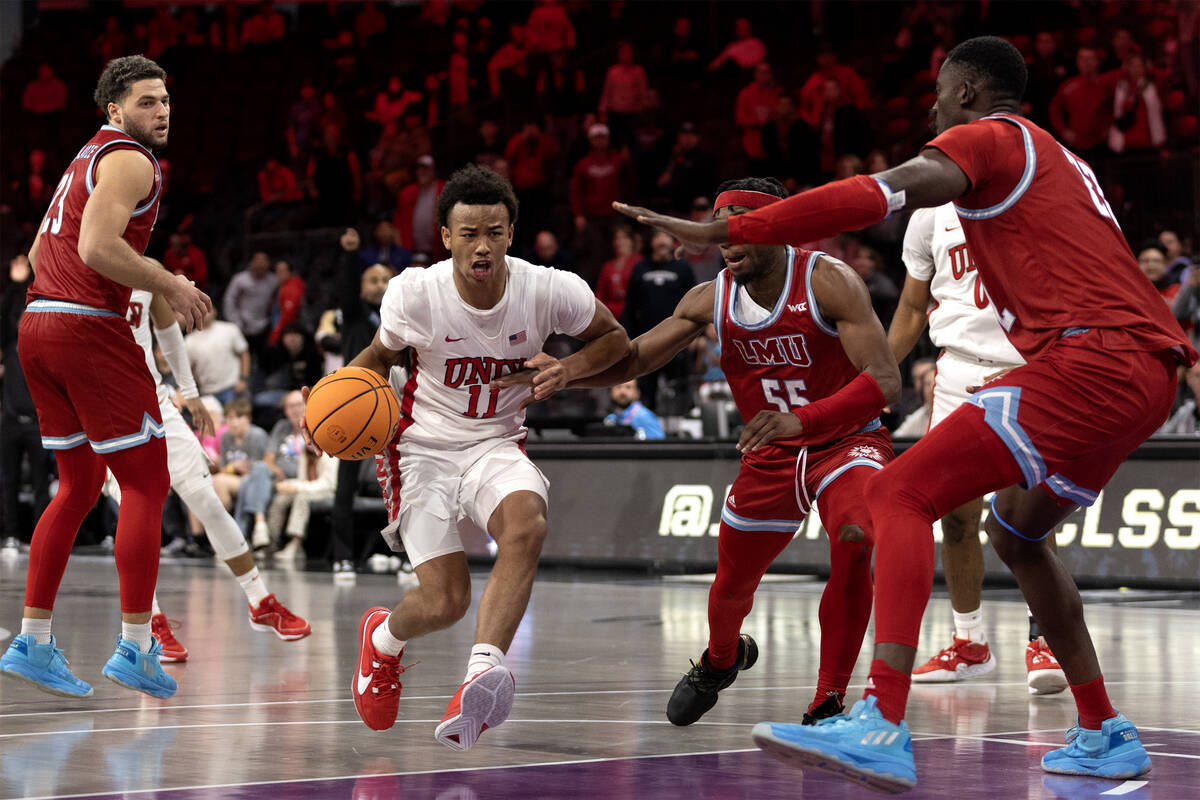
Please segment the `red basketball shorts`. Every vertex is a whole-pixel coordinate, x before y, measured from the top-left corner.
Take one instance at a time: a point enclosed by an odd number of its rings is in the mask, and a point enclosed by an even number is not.
[[[1059,340],[1031,362],[993,381],[971,396],[967,402],[983,409],[986,423],[1006,445],[1023,474],[1022,487],[1040,486],[1064,502],[1090,506],[1121,463],[1166,420],[1175,396],[1177,361],[1167,352],[1104,350],[1091,330],[1086,330]]]
[[[126,319],[112,312],[71,303],[41,299],[32,302],[21,319],[18,341],[19,356],[37,412],[43,447],[52,450],[70,449],[87,442],[98,455],[132,448],[164,434],[156,391],[141,347],[136,343]]]
[[[770,531],[795,533],[821,494],[845,472],[856,467],[881,468],[894,457],[887,429],[878,428],[869,432],[856,433],[822,447],[785,447],[768,444],[743,456],[739,471],[722,510],[722,521],[736,529],[746,531]]]

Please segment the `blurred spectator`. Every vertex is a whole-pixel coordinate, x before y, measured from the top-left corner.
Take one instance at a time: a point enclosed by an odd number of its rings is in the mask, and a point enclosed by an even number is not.
[[[279,343],[281,335],[285,329],[297,322],[304,303],[306,285],[304,280],[292,270],[291,265],[287,260],[280,259],[275,262],[274,273],[278,286],[273,311],[275,324],[268,339],[268,344],[273,346]]]
[[[177,42],[183,47],[188,48],[204,47],[208,44],[209,39],[205,31],[201,28],[199,15],[194,8],[188,8],[181,16],[179,24],[179,34]]]
[[[880,254],[876,249],[867,245],[860,245],[850,261],[850,265],[863,280],[868,288],[875,313],[885,328],[890,324],[900,293],[896,285],[885,273],[885,267]]]
[[[286,23],[283,14],[274,9],[273,3],[268,0],[264,0],[259,6],[258,12],[247,18],[242,24],[240,41],[243,47],[250,45],[266,45],[283,39],[286,31]]]
[[[362,198],[362,178],[357,154],[343,144],[341,129],[331,125],[323,127],[323,144],[310,158],[307,173],[318,203],[319,225],[326,226],[349,222],[355,217],[357,207]]]
[[[721,350],[715,326],[710,322],[706,327],[703,335],[693,341],[689,348],[695,355],[695,364],[692,372],[699,377],[698,399],[701,404],[717,397],[731,400],[732,394],[720,364]]]
[[[399,244],[399,235],[393,223],[388,220],[382,220],[376,224],[373,233],[373,243],[359,249],[359,259],[362,269],[375,264],[383,264],[389,266],[397,273],[407,267],[411,259],[411,253]]]
[[[376,94],[373,108],[364,115],[367,119],[384,126],[390,123],[399,123],[405,111],[410,105],[420,102],[422,95],[418,92],[404,87],[399,76],[394,75],[388,79],[386,90]]]
[[[1107,59],[1106,67],[1110,69],[1117,69],[1123,67],[1130,56],[1141,53],[1140,49],[1127,28],[1118,28],[1113,33],[1110,42],[1110,48]]]
[[[649,86],[644,68],[636,63],[632,44],[626,41],[618,44],[617,61],[607,71],[598,107],[601,120],[608,125],[614,146],[619,149],[629,146],[634,125],[639,114],[650,105]]]
[[[423,253],[429,256],[431,264],[448,256],[443,245],[436,217],[436,201],[446,182],[437,179],[433,156],[425,154],[416,159],[416,181],[403,189],[398,196],[395,223],[399,233],[401,245],[411,253]]]
[[[765,158],[765,171],[786,184],[790,178],[797,187],[817,182],[819,171],[818,153],[819,141],[811,126],[798,115],[796,103],[792,96],[782,92],[777,99],[770,122],[762,130],[762,141]]]
[[[675,241],[668,233],[656,232],[651,239],[649,258],[638,263],[631,274],[622,321],[631,338],[646,332],[671,315],[681,299],[695,284],[694,274],[689,263],[674,258]],[[686,382],[689,371],[688,357],[686,352],[679,354],[659,371],[642,376],[637,383],[648,407],[662,413],[657,403],[660,374],[674,388],[677,394]]]
[[[699,133],[694,123],[685,120],[680,126],[675,143],[664,172],[658,177],[658,186],[667,196],[674,211],[680,212],[690,208],[692,201],[716,183],[716,166],[713,157],[701,147]]]
[[[739,18],[735,24],[735,40],[728,45],[708,66],[708,71],[715,71],[729,61],[744,70],[749,70],[754,68],[766,58],[766,48],[762,41],[753,35],[753,29],[749,20],[745,18]]]
[[[870,95],[865,83],[852,67],[840,63],[832,45],[827,44],[822,46],[817,56],[817,69],[806,81],[799,91],[801,114],[810,122],[824,118],[827,112],[826,106],[831,100],[827,91],[827,83],[832,80],[836,82],[840,88],[839,103],[850,103],[862,110],[870,108]]]
[[[26,85],[22,95],[22,108],[31,114],[42,115],[54,113],[62,111],[66,104],[67,93],[65,84],[57,77],[52,67],[44,63],[39,66],[36,78]]]
[[[284,480],[297,478],[299,471],[299,462],[306,447],[301,427],[304,416],[305,402],[300,391],[294,390],[286,393],[280,402],[283,418],[276,422],[269,433],[267,447],[262,459],[270,470],[276,484]]]
[[[543,220],[549,212],[551,199],[549,189],[549,176],[552,163],[558,156],[558,148],[554,140],[542,131],[537,121],[530,121],[525,124],[521,131],[512,138],[505,149],[504,156],[508,163],[513,187],[516,192],[525,219]],[[528,231],[530,226],[523,226]]]
[[[158,5],[154,16],[147,25],[147,42],[146,56],[152,59],[157,59],[166,51],[171,49],[177,44],[180,34],[180,27],[173,14],[170,5]]]
[[[169,272],[183,275],[200,287],[206,287],[208,280],[208,267],[207,260],[202,250],[193,243],[189,234],[178,231],[171,234],[168,240],[168,247],[163,256],[163,263]]]
[[[1184,281],[1185,273],[1192,267],[1192,263],[1184,253],[1182,243],[1177,233],[1172,230],[1164,230],[1159,235],[1159,241],[1166,250],[1167,264],[1167,277],[1174,282]]]
[[[116,16],[106,17],[104,30],[93,44],[93,50],[99,57],[100,63],[107,63],[109,60],[129,54],[129,38],[121,29],[121,24]]]
[[[1172,310],[1175,317],[1180,324],[1190,335],[1194,344],[1200,344],[1200,269],[1189,269],[1184,278],[1183,282],[1172,306]],[[1197,382],[1197,389],[1200,390],[1200,368],[1193,366],[1189,372],[1189,381],[1195,378]]]
[[[317,128],[322,112],[322,107],[315,88],[310,81],[306,81],[301,88],[300,97],[289,110],[286,133],[289,151],[294,163],[301,164],[306,163],[314,145]]]
[[[236,325],[243,335],[253,357],[261,358],[271,326],[271,311],[278,285],[275,277],[270,271],[270,258],[265,252],[257,251],[252,256],[247,268],[235,274],[230,281],[224,294],[222,304],[227,319]]]
[[[23,181],[13,181],[10,186],[15,200],[15,211],[20,218],[34,220],[44,214],[56,187],[53,176],[49,172],[46,166],[46,151],[36,147],[29,152],[28,161],[28,170]]]
[[[49,453],[42,445],[37,416],[20,363],[17,349],[18,327],[26,306],[26,292],[33,278],[28,258],[20,253],[9,261],[9,282],[3,293],[3,300],[0,308],[0,375],[4,376],[0,420],[0,529],[5,538],[12,537],[29,542],[32,528],[48,504],[52,461]],[[19,514],[19,496],[22,486],[22,462],[28,459],[29,475],[34,498],[31,526],[22,525]]]
[[[1028,108],[1028,115],[1038,126],[1049,128],[1049,106],[1058,87],[1066,77],[1066,69],[1059,57],[1057,40],[1053,32],[1042,30],[1035,36],[1033,57],[1028,61],[1028,77],[1027,88],[1023,99]]]
[[[536,7],[532,10],[526,24],[531,52],[535,54],[547,54],[557,51],[574,49],[576,42],[576,34],[565,7],[557,0],[538,0]]]
[[[865,156],[873,144],[873,135],[865,114],[844,95],[840,83],[835,79],[829,78],[825,83],[823,102],[820,107],[822,117],[814,123],[809,119],[818,136],[820,169],[824,173],[832,172],[838,158],[847,154]]]
[[[327,137],[328,130],[333,128],[340,137],[346,133],[348,120],[338,95],[331,91],[327,91],[322,95],[320,111],[317,120],[317,124],[322,136]],[[319,147],[320,142],[314,142],[314,147]]]
[[[260,202],[265,205],[289,203],[304,199],[304,195],[297,182],[294,172],[275,157],[269,157],[263,167],[257,174],[257,179]]]
[[[573,168],[570,186],[570,204],[574,219],[576,235],[574,247],[581,257],[579,274],[594,285],[606,245],[611,235],[612,224],[616,214],[612,207],[612,202],[631,197],[634,184],[629,161],[623,152],[611,149],[609,130],[605,125],[597,123],[588,128],[588,137],[591,149]]]
[[[299,422],[303,415],[304,403],[298,392],[288,394],[284,401],[284,417],[271,432],[271,447],[268,452],[277,454],[276,465],[294,458],[294,474],[287,468],[281,470],[288,476],[275,481],[275,493],[268,510],[267,519],[272,541],[278,544],[287,539],[286,543],[275,556],[277,562],[287,563],[304,557],[304,546],[312,503],[332,499],[336,491],[339,460],[327,455],[315,456],[305,446],[299,430]]]
[[[504,144],[500,138],[500,127],[494,119],[483,119],[479,125],[475,141],[472,148],[474,152],[471,160],[480,165],[494,170],[495,161],[504,160]]]
[[[518,24],[514,24],[509,26],[509,40],[496,51],[488,62],[488,74],[489,88],[494,98],[508,98],[519,97],[527,91],[529,83],[529,69],[526,61],[529,53],[529,46],[525,27]]]
[[[550,56],[548,65],[537,74],[536,93],[546,119],[546,133],[553,138],[559,151],[564,152],[569,148],[576,133],[585,100],[586,84],[583,70],[569,65],[566,51],[554,51]]]
[[[379,10],[376,2],[372,0],[364,4],[359,12],[355,17],[353,23],[355,38],[360,47],[366,47],[369,42],[377,36],[385,32],[387,24],[386,16]]]
[[[684,15],[676,19],[673,26],[667,61],[667,74],[680,84],[688,84],[698,81],[702,72],[702,67],[698,50],[693,40],[691,20]]]
[[[1123,69],[1113,91],[1113,121],[1108,133],[1108,145],[1114,153],[1160,148],[1166,142],[1166,132],[1162,114],[1162,106],[1156,85],[1146,69],[1146,62],[1141,54],[1134,52],[1125,59]]]
[[[709,245],[703,252],[697,253],[685,252],[684,257],[692,267],[696,283],[703,283],[714,279],[725,266],[724,258],[718,245]],[[694,198],[691,204],[689,215],[692,221],[699,222],[712,221],[712,204],[708,197],[702,195]]]
[[[893,432],[893,436],[900,438],[920,438],[928,431],[933,401],[933,393],[936,368],[932,359],[923,359],[913,363],[912,372],[914,388],[918,389],[921,405],[905,416],[900,424]]]
[[[215,307],[205,318],[203,325],[190,332],[185,339],[189,358],[200,395],[213,395],[222,405],[231,402],[235,396],[246,392],[251,371],[251,357],[245,337],[235,324],[217,318]]]
[[[255,408],[278,408],[287,391],[298,390],[305,386],[312,386],[323,377],[323,361],[312,336],[303,326],[294,322],[283,328],[278,344],[267,349],[257,376],[259,385],[254,396]]]
[[[610,399],[616,410],[604,417],[604,424],[610,426],[619,426],[632,428],[638,440],[660,440],[666,438],[661,422],[656,414],[640,402],[641,395],[637,381],[631,380],[613,386],[610,390]]]
[[[629,280],[633,270],[640,259],[640,239],[627,225],[619,225],[613,230],[612,243],[614,258],[606,262],[602,268],[597,283],[596,296],[612,313],[617,320],[621,319],[624,311]]]
[[[549,230],[540,230],[536,234],[530,260],[534,263],[568,271],[574,271],[574,259],[571,253],[560,246],[557,236]]]
[[[766,156],[762,141],[762,129],[769,122],[781,89],[775,84],[772,68],[767,62],[761,62],[755,66],[754,80],[740,91],[737,98],[735,113],[736,122],[742,130],[742,144],[743,150],[752,163],[751,169],[757,173],[762,169]]]
[[[1111,87],[1099,74],[1100,61],[1096,49],[1089,47],[1080,47],[1076,56],[1078,75],[1063,82],[1052,99],[1049,108],[1049,116],[1054,129],[1069,148],[1089,162],[1095,164],[1102,160],[1105,153],[1104,146],[1111,118]]]
[[[1166,248],[1156,240],[1152,239],[1142,243],[1138,248],[1137,255],[1138,264],[1144,274],[1151,282],[1167,304],[1171,305],[1181,288],[1179,282],[1172,282],[1167,275],[1167,269]]]
[[[467,33],[457,30],[452,37],[452,47],[446,72],[447,96],[450,112],[454,114],[470,105],[472,95],[478,80],[472,75],[472,62]]]
[[[251,424],[251,406],[248,400],[240,398],[226,405],[224,412],[226,428],[219,445],[218,471],[213,477],[214,487],[225,508],[232,513],[245,534],[253,522],[251,543],[256,549],[268,546],[270,539],[265,515],[273,487],[273,475],[263,460],[270,439],[264,430]]]

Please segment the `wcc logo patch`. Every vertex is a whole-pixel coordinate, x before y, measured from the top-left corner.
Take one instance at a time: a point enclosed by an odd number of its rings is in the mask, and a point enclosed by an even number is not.
[[[863,458],[875,461],[881,463],[883,459],[879,450],[875,446],[862,445],[851,448],[848,454],[850,458]]]

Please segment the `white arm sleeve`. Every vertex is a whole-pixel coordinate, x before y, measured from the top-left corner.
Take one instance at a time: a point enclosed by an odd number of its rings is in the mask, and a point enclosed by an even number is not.
[[[160,348],[173,374],[181,396],[186,399],[197,398],[199,394],[191,368],[190,361],[182,332],[177,322],[173,322],[169,327],[155,330],[155,334],[158,340]]]
[[[573,336],[577,336],[589,327],[595,315],[596,305],[595,297],[585,281],[579,276],[573,273],[553,268],[550,274],[550,302],[553,328],[555,332]]]
[[[931,281],[934,275],[935,268],[932,250],[932,240],[934,229],[935,209],[918,209],[911,215],[903,242],[902,259],[908,273],[918,280]]]

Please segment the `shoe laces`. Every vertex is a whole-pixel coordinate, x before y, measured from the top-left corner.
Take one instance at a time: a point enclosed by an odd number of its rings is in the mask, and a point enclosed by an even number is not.
[[[152,632],[157,635],[161,632],[173,640],[174,638],[172,631],[181,627],[182,623],[178,620],[165,618],[165,616],[156,615],[152,617]]]
[[[1034,652],[1031,659],[1034,665],[1048,667],[1053,666],[1057,664],[1057,660],[1049,649],[1039,641],[1032,642]]]
[[[706,666],[702,655],[700,662],[690,661],[692,666],[686,676],[689,684],[699,692],[709,694],[719,691],[731,672],[735,672],[737,668],[736,664],[730,670],[718,671]]]
[[[292,612],[284,605],[277,600],[273,595],[269,595],[260,606],[261,612],[272,612],[277,614],[281,625],[292,623],[299,624],[300,618]]]
[[[372,688],[374,695],[378,698],[385,698],[399,693],[401,688],[400,675],[408,669],[420,662],[413,662],[407,665],[401,665],[399,656],[388,656],[376,653],[372,661],[372,667],[374,674],[372,681]]]

